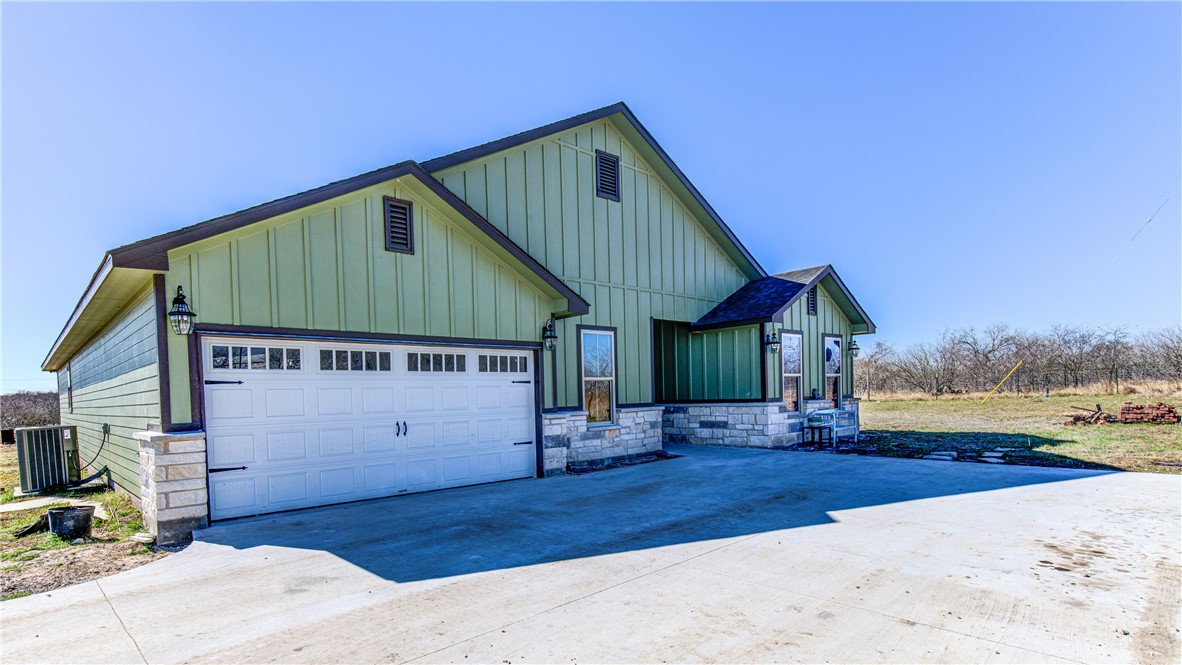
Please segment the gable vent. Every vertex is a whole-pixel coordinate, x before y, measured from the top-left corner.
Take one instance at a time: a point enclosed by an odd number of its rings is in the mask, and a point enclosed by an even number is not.
[[[596,149],[596,192],[597,196],[615,201],[620,201],[619,188],[619,157]]]
[[[413,254],[413,211],[411,202],[402,200],[387,196],[383,198],[386,239],[386,251]]]
[[[814,287],[810,288],[807,295],[807,306],[809,315],[817,315],[817,293],[815,285]]]

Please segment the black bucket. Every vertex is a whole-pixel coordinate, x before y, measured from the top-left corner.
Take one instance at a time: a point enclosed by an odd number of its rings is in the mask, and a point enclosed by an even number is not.
[[[69,541],[79,538],[90,537],[94,510],[94,506],[73,506],[73,507],[53,509],[48,510],[48,520],[49,530],[63,539]]]

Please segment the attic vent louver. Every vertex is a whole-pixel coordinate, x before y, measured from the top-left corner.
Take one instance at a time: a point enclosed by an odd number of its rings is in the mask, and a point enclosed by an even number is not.
[[[596,149],[596,192],[597,196],[615,201],[620,201],[619,188],[619,157]]]
[[[817,315],[817,293],[815,285],[814,287],[810,288],[807,295],[807,306],[809,315]]]
[[[413,211],[411,202],[402,200],[387,196],[383,198],[386,239],[386,251],[414,254],[413,239]]]

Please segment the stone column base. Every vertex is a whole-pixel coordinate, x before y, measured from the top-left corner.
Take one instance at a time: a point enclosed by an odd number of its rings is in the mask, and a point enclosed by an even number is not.
[[[206,433],[198,431],[178,433],[138,432],[133,435],[140,443],[140,495],[145,529],[156,538],[157,545],[170,545],[191,542],[193,530],[208,526],[209,503],[207,490]]]

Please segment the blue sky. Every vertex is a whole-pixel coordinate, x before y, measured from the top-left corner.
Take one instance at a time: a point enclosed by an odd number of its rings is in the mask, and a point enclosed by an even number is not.
[[[1002,323],[1040,329],[1056,322],[1124,326],[1135,333],[1177,324],[1182,316],[1182,194],[1176,194],[1133,244],[1128,239],[1182,179],[1182,12],[1180,3],[717,4],[2,4],[3,391],[53,388],[53,379],[38,368],[106,249],[409,158],[424,160],[623,99],[770,272],[832,262],[879,326],[877,339],[903,344],[931,338],[944,328]]]

